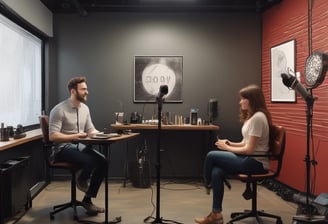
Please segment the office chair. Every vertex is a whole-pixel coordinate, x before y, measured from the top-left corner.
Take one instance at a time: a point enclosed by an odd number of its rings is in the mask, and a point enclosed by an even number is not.
[[[50,212],[50,219],[53,220],[55,214],[68,208],[73,208],[73,214],[74,220],[78,220],[77,207],[78,206],[82,206],[82,203],[80,201],[76,200],[76,173],[78,169],[77,167],[70,163],[60,162],[55,162],[50,158],[51,150],[51,149],[53,145],[51,141],[49,139],[49,128],[48,117],[47,115],[43,115],[39,117],[40,121],[40,127],[42,132],[43,140],[43,152],[46,163],[48,168],[51,169],[60,169],[69,170],[71,174],[71,198],[70,202],[53,206],[53,211]],[[47,181],[49,184],[50,180],[50,176],[48,172],[47,173]]]
[[[279,176],[282,165],[282,162],[285,149],[285,129],[281,126],[276,126],[274,125],[271,131],[270,138],[270,155],[266,155],[270,160],[270,166],[271,168],[269,172],[265,174],[256,174],[252,175],[242,174],[238,174],[231,178],[236,179],[246,182],[246,189],[243,195],[246,199],[252,199],[252,206],[251,210],[246,210],[243,212],[235,212],[231,213],[231,220],[226,223],[231,224],[236,221],[244,219],[250,217],[255,217],[259,224],[263,224],[266,223],[259,218],[262,217],[266,217],[276,219],[276,224],[283,224],[280,216],[275,215],[267,213],[257,210],[257,186],[259,181],[263,181],[267,179],[272,179]],[[251,190],[250,185],[252,188]]]

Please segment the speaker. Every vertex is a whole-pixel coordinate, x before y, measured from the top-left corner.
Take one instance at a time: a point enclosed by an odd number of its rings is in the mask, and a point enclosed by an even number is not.
[[[218,103],[217,99],[211,98],[213,99],[209,99],[208,105],[208,109],[209,121],[211,123],[215,120],[217,119],[218,115]]]
[[[32,200],[31,197],[29,184],[30,170],[30,166],[29,157],[20,157],[18,158],[10,159],[0,165],[0,214],[0,221],[9,218],[13,217],[23,208],[27,209],[31,207]]]
[[[137,188],[146,188],[150,187],[151,183],[150,178],[150,168],[149,161],[146,160],[141,163],[140,163],[137,161],[129,161],[129,171],[130,179],[132,183],[133,186]]]

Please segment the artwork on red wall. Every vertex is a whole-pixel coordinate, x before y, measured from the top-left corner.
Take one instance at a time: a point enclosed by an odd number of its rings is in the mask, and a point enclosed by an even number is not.
[[[281,73],[289,74],[294,75],[295,67],[295,40],[292,40],[282,43],[271,48],[271,102],[296,102],[296,96],[295,91],[286,87],[282,82]]]

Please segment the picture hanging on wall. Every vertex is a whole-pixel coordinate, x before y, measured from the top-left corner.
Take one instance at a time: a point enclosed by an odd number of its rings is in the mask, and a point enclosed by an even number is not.
[[[183,72],[183,56],[135,56],[134,61],[134,102],[156,102],[156,96],[158,95],[159,89],[161,85],[168,85],[168,92],[165,96],[165,102],[173,102],[182,103],[182,94]]]
[[[289,74],[294,74],[295,68],[295,40],[291,40],[275,46],[271,48],[271,102],[296,102],[296,94],[294,90],[288,88],[283,84],[281,76],[282,73]]]

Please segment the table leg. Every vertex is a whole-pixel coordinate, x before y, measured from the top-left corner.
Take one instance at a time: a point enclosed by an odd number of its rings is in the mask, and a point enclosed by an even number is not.
[[[104,222],[98,222],[86,220],[78,220],[79,223],[92,224],[98,224],[102,223],[107,224],[111,224],[120,223],[121,221],[121,217],[115,217],[115,219],[110,221],[108,220],[109,212],[109,206],[108,202],[109,196],[108,190],[109,192],[108,181],[108,173],[110,162],[110,145],[108,144],[104,145],[102,145],[103,147],[103,152],[108,162],[108,165],[105,174],[105,213],[105,218]]]
[[[125,155],[124,170],[124,176],[123,185],[124,189],[126,187],[126,183],[128,178],[128,151],[129,149],[128,142],[126,142],[126,151]]]
[[[108,143],[107,147],[104,147],[105,151],[105,157],[107,158],[108,164],[106,171],[105,178],[105,224],[109,224],[110,223],[112,224],[121,222],[121,217],[115,217],[115,219],[110,221],[108,221],[109,211],[109,206],[108,202],[109,196],[108,177],[109,176],[108,173],[110,162],[110,146]]]

